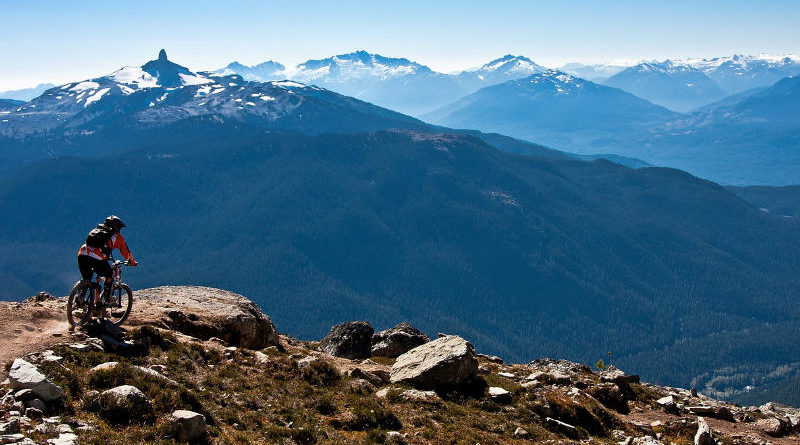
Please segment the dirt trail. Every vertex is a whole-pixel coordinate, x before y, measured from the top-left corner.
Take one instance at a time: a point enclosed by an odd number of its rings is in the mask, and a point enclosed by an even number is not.
[[[65,299],[60,299],[34,303],[0,302],[0,365],[4,365],[12,360],[30,353],[44,350],[54,344],[65,341],[69,336],[68,325],[66,318]],[[0,376],[6,373],[4,366],[0,370]]]

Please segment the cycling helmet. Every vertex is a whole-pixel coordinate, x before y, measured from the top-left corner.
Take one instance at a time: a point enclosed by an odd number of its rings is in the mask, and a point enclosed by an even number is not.
[[[112,228],[117,231],[126,226],[120,218],[114,215],[110,215],[105,219],[104,224],[105,225]]]

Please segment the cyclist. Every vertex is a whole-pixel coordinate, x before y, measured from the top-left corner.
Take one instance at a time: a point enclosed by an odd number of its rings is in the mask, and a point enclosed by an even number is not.
[[[136,266],[136,262],[124,238],[120,232],[125,225],[120,218],[114,215],[109,215],[104,222],[91,232],[85,244],[79,249],[77,258],[79,270],[84,280],[91,281],[94,273],[105,282],[101,299],[107,302],[112,289],[112,271],[108,259],[114,249],[118,249],[131,266]],[[90,247],[90,237],[95,245],[102,245],[102,247]],[[98,243],[98,238],[102,240]]]

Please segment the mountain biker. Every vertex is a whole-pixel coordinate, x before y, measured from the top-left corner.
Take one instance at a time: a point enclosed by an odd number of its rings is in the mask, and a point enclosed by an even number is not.
[[[120,218],[114,215],[110,215],[94,230],[90,232],[90,236],[96,232],[102,236],[107,237],[107,241],[103,243],[103,247],[92,247],[87,245],[89,240],[79,249],[77,260],[82,279],[91,281],[94,273],[105,282],[102,295],[103,301],[107,301],[112,289],[112,270],[108,259],[114,249],[118,249],[131,266],[136,266],[136,262],[124,238],[120,232],[125,225]]]

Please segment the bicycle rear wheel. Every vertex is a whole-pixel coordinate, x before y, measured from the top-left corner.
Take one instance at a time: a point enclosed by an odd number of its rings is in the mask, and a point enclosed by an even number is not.
[[[91,302],[92,292],[92,287],[93,283],[89,281],[79,280],[74,286],[69,296],[67,304],[67,317],[70,327],[81,326],[90,318],[92,306]]]
[[[129,286],[125,284],[121,284],[114,287],[110,300],[112,300],[104,307],[107,309],[106,316],[107,319],[116,325],[121,325],[129,316],[132,308],[133,294]]]

